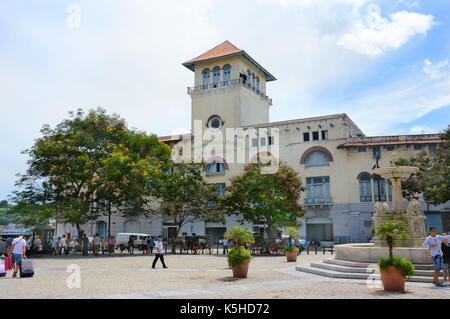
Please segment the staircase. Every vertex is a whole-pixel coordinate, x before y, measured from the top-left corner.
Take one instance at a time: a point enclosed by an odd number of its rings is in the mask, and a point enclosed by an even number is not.
[[[297,266],[295,270],[309,273],[333,278],[356,279],[377,279],[381,279],[376,264],[338,260],[333,258],[324,259],[322,262],[314,262],[307,266]],[[432,264],[423,264],[421,265],[414,265],[415,269],[415,276],[407,277],[405,281],[414,282],[432,283],[432,281],[434,272]]]

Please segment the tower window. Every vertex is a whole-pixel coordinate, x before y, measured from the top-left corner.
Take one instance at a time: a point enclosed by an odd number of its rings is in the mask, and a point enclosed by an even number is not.
[[[268,136],[268,145],[274,145],[274,137],[272,136]]]
[[[220,78],[220,69],[219,67],[215,67],[213,70],[213,87],[216,88],[219,86]]]
[[[210,70],[208,69],[206,69],[202,72],[203,76],[203,89],[208,89],[209,85],[210,74]]]
[[[260,82],[259,77],[256,77],[256,90],[258,94],[260,91]]]
[[[313,132],[312,131],[312,135],[313,141],[315,141],[319,140],[319,132],[317,131]]]
[[[327,130],[323,130],[321,131],[322,139],[323,140],[328,140],[328,132]]]
[[[229,65],[225,65],[223,68],[223,85],[225,86],[229,85],[230,77],[230,72],[231,66]]]
[[[208,128],[213,129],[220,129],[223,123],[223,122],[219,116],[215,115],[211,117],[210,118],[207,123]]]
[[[304,132],[303,135],[303,140],[306,142],[310,141],[310,133],[308,132]]]

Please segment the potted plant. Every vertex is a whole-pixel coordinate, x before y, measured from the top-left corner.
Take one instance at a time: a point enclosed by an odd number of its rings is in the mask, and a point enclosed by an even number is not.
[[[377,262],[380,269],[381,278],[383,285],[385,291],[404,291],[405,281],[405,276],[414,276],[414,267],[412,263],[405,258],[400,258],[393,255],[393,248],[395,240],[403,240],[408,238],[408,229],[404,226],[404,222],[399,219],[386,219],[381,221],[376,227],[376,234],[380,239],[385,240],[389,249],[389,256],[386,258],[382,258]]]
[[[292,245],[292,239],[298,238],[300,235],[298,231],[295,227],[288,227],[286,231],[289,237],[289,244],[284,247],[283,250],[286,256],[287,260],[287,262],[295,262],[297,261],[298,249],[297,247]]]
[[[228,252],[227,256],[228,264],[232,269],[234,277],[242,278],[246,278],[248,273],[249,263],[253,258],[248,250],[243,246],[247,243],[254,243],[254,239],[250,230],[246,227],[234,226],[231,230],[224,234],[225,238],[230,240],[234,243],[234,247]]]

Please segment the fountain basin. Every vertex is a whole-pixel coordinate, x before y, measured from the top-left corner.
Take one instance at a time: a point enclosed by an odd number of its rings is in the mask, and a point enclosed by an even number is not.
[[[389,255],[387,247],[382,247],[376,246],[372,243],[358,243],[356,244],[343,244],[334,246],[335,252],[335,259],[348,261],[370,263],[376,264],[380,258],[384,258]],[[432,264],[432,260],[428,250],[429,249],[416,247],[394,247],[393,252],[394,255],[402,258],[406,258],[414,264]]]
[[[383,178],[394,179],[402,178],[401,179],[407,178],[414,173],[417,173],[419,170],[419,168],[411,166],[392,166],[394,167],[389,167],[376,169],[375,168],[374,173],[379,175]]]

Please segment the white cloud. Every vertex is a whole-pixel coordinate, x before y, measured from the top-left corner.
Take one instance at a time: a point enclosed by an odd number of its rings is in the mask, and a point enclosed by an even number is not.
[[[410,133],[413,134],[429,134],[436,133],[438,132],[434,129],[430,128],[426,126],[414,126],[410,128]]]
[[[413,12],[401,11],[391,14],[388,19],[381,17],[379,7],[375,5],[370,5],[367,9],[367,15],[362,19],[356,22],[349,33],[344,34],[336,43],[350,50],[373,57],[381,55],[390,50],[399,48],[407,42],[413,37],[418,34],[426,35],[427,31],[433,26],[433,16]]]
[[[430,78],[434,79],[439,78],[448,74],[448,72],[443,71],[440,69],[445,69],[448,65],[448,59],[433,64],[430,60],[426,59],[424,62],[424,65],[423,70]]]

